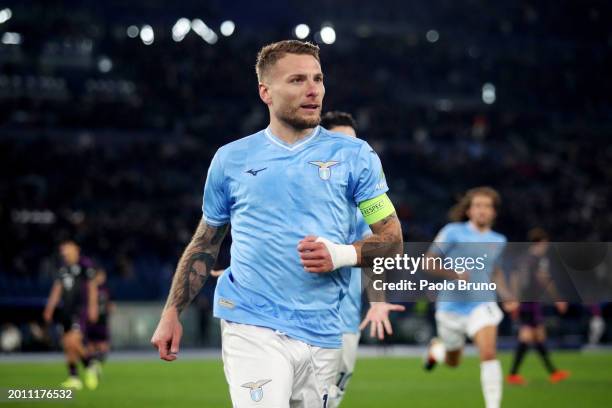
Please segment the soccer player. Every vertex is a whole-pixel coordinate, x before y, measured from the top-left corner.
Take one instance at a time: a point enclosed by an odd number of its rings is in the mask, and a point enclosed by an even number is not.
[[[516,293],[520,293],[520,297],[531,301],[521,303],[517,314],[520,322],[520,327],[518,337],[519,341],[516,348],[510,373],[507,377],[507,382],[516,385],[523,385],[527,383],[523,376],[519,374],[519,369],[525,355],[531,345],[537,350],[549,374],[550,382],[555,383],[568,379],[570,372],[557,369],[552,362],[546,344],[546,331],[543,321],[543,313],[541,303],[533,300],[539,299],[542,292],[547,293],[554,300],[559,298],[556,287],[550,275],[549,266],[550,262],[547,256],[549,245],[549,238],[547,232],[540,228],[534,228],[527,233],[531,244],[526,255],[519,260],[517,271],[512,274],[512,286]],[[554,303],[559,313],[565,313],[567,309],[567,303],[558,301]]]
[[[99,376],[101,372],[102,365],[105,361],[110,348],[109,316],[113,306],[110,300],[110,293],[106,283],[106,271],[100,268],[96,272],[94,279],[97,286],[98,302],[97,308],[98,312],[98,316],[95,322],[89,322],[86,326],[86,338],[88,355],[91,356],[91,364]]]
[[[388,190],[377,155],[365,141],[326,131],[319,126],[324,89],[318,46],[305,42],[290,40],[269,44],[259,51],[256,66],[260,98],[269,109],[270,123],[266,129],[221,147],[212,159],[204,189],[202,220],[178,264],[168,299],[152,341],[163,360],[176,360],[182,331],[179,316],[198,292],[211,271],[222,240],[231,222],[232,239],[230,267],[218,279],[214,299],[214,315],[221,319],[224,369],[234,407],[264,406],[268,407],[325,406],[328,397],[327,386],[333,382],[341,340],[339,302],[348,287],[351,266],[357,266],[373,252],[365,243],[402,243],[401,226],[387,194]],[[374,234],[364,240],[351,242],[355,226],[355,211],[359,207]]]
[[[388,334],[392,334],[392,328],[388,317],[389,311],[404,311],[405,307],[401,305],[394,305],[384,302],[373,302],[360,328],[361,306],[361,295],[362,289],[360,268],[353,268],[350,279],[349,290],[342,300],[340,306],[340,311],[342,326],[342,348],[336,376],[337,395],[332,396],[331,391],[328,406],[332,408],[339,406],[341,402],[354,371],[361,329],[370,324],[371,335],[383,340],[386,330]],[[320,125],[332,132],[342,133],[351,137],[356,137],[357,123],[349,113],[337,111],[331,111],[322,116]],[[363,218],[362,214],[358,211],[356,215],[356,237],[362,239],[372,234],[371,230]]]
[[[493,299],[487,300],[486,294],[473,291],[458,292],[452,291],[440,291],[436,304],[436,320],[438,339],[433,339],[428,352],[425,368],[430,371],[438,363],[445,362],[448,366],[455,367],[459,365],[466,335],[472,339],[478,349],[481,362],[481,384],[486,408],[497,408],[501,405],[503,380],[501,365],[496,355],[497,326],[502,321],[503,314]],[[491,230],[501,201],[499,194],[493,189],[486,186],[470,189],[450,212],[452,222],[446,225],[438,234],[427,256],[455,259],[463,257],[482,257],[484,267],[481,273],[470,272],[468,279],[472,283],[494,281],[501,297],[508,301],[505,305],[509,311],[516,309],[518,303],[509,301],[512,297],[505,283],[503,272],[498,263],[506,243],[505,236]],[[437,272],[455,272],[446,270],[437,270]],[[467,218],[467,222],[458,222]],[[454,277],[461,279],[459,274]]]
[[[90,366],[90,361],[83,344],[83,331],[88,320],[93,321],[97,318],[97,286],[93,279],[95,271],[91,261],[81,256],[79,246],[73,241],[68,240],[61,243],[59,249],[63,264],[58,271],[58,276],[54,282],[45,308],[43,313],[43,317],[46,323],[52,323],[54,312],[60,301],[62,302],[61,322],[64,330],[62,342],[70,376],[61,385],[65,387],[79,390],[83,388],[83,383],[79,378],[77,366],[79,359],[85,368],[84,378],[86,388],[91,389],[97,388],[98,380],[95,370]]]

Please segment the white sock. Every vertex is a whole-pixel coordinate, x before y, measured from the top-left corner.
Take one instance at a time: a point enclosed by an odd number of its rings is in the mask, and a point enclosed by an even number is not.
[[[502,392],[502,369],[499,360],[490,360],[488,361],[481,362],[481,384],[486,408],[498,408],[501,406]]]
[[[430,354],[437,363],[442,363],[445,361],[446,355],[446,351],[445,347],[443,343],[439,341],[433,342],[430,348]]]

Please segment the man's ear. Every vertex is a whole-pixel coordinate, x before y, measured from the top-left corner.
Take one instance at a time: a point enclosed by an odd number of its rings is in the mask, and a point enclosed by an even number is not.
[[[259,83],[258,86],[259,91],[259,95],[261,99],[266,105],[270,105],[272,104],[272,100],[269,89],[268,85],[267,85],[263,83]]]

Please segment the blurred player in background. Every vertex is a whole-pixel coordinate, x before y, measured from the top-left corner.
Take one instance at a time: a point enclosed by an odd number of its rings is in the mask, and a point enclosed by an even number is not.
[[[432,340],[426,359],[425,368],[431,371],[437,363],[445,362],[448,366],[455,367],[459,365],[465,341],[466,334],[472,339],[479,352],[481,372],[480,376],[482,390],[486,408],[499,408],[502,400],[503,375],[501,366],[496,354],[497,327],[504,316],[494,299],[485,300],[486,296],[478,291],[467,291],[461,292],[439,291],[436,305],[436,322],[438,338]],[[491,229],[501,202],[499,194],[489,186],[470,189],[450,211],[451,222],[441,229],[428,253],[428,257],[456,258],[461,257],[484,257],[484,271],[477,274],[471,271],[468,278],[469,282],[496,282],[499,296],[506,301],[513,298],[505,283],[503,272],[500,266],[500,259],[507,241],[505,236]],[[508,301],[505,307],[510,311],[516,309],[518,303]],[[432,272],[449,272],[453,271],[441,270]],[[460,222],[467,217],[468,222]]]
[[[79,377],[77,366],[79,359],[85,368],[84,378],[86,388],[91,389],[97,388],[98,380],[95,370],[90,366],[90,360],[83,343],[83,332],[88,321],[94,321],[98,318],[97,303],[97,285],[94,280],[95,270],[91,261],[81,256],[80,247],[73,241],[68,240],[61,243],[59,249],[63,264],[58,271],[58,275],[53,284],[43,315],[44,320],[48,324],[52,322],[55,309],[62,301],[61,316],[61,322],[63,329],[62,343],[68,367],[69,377],[61,385],[67,388],[82,389],[84,384]]]
[[[392,328],[388,316],[390,311],[404,311],[405,307],[401,305],[394,305],[383,302],[373,302],[360,328],[362,287],[361,280],[361,268],[352,268],[348,293],[343,298],[340,305],[340,311],[342,326],[342,347],[338,370],[335,383],[338,394],[334,396],[330,391],[329,407],[333,408],[340,405],[349,381],[353,374],[356,361],[361,329],[370,323],[371,337],[375,336],[382,340],[386,332],[392,335]],[[339,132],[351,137],[356,137],[357,123],[349,113],[337,111],[331,111],[323,115],[321,119],[321,126],[332,132]],[[356,211],[356,239],[362,239],[372,234],[360,211]]]
[[[386,194],[388,190],[378,156],[366,142],[327,131],[319,126],[322,102],[325,90],[317,45],[291,39],[268,45],[259,51],[256,67],[260,98],[269,108],[270,124],[266,129],[221,147],[211,162],[204,191],[202,220],[179,262],[167,302],[152,340],[162,359],[175,361],[182,330],[178,317],[199,291],[213,268],[221,244],[231,221],[232,239],[230,267],[219,278],[215,292],[214,315],[222,320],[222,356],[233,407],[326,406],[329,386],[333,382],[341,341],[339,305],[342,294],[347,292],[351,268],[370,255],[365,243],[402,243],[401,226],[392,204]],[[361,209],[373,233],[367,240],[352,242],[356,207]]]
[[[98,308],[98,316],[95,322],[88,322],[87,326],[86,335],[87,350],[88,354],[91,358],[91,364],[99,376],[101,373],[102,365],[106,360],[110,347],[110,337],[109,318],[114,305],[110,302],[110,293],[106,283],[107,275],[105,270],[101,268],[96,271],[94,281],[97,286]]]
[[[536,300],[541,298],[541,293],[546,293],[553,301],[560,298],[556,287],[550,273],[550,262],[547,255],[549,244],[548,234],[542,228],[534,228],[528,232],[528,240],[533,243],[528,247],[528,253],[518,261],[518,269],[511,274],[511,284],[515,293],[519,295],[519,298],[529,300],[521,303],[514,317],[519,319],[520,325],[518,336],[518,343],[516,348],[510,373],[507,377],[508,384],[525,385],[527,381],[519,373],[520,366],[529,347],[533,346],[540,356],[549,374],[550,382],[556,383],[569,377],[569,372],[557,369],[552,362],[546,344],[546,330],[544,325],[542,305]],[[558,301],[554,303],[560,313],[565,313],[567,309],[567,303]]]

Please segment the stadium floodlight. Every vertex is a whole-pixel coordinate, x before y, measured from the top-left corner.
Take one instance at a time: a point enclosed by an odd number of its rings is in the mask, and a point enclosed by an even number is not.
[[[335,30],[331,27],[327,26],[322,28],[320,32],[321,40],[326,44],[332,44],[335,42],[336,38],[336,34]]]
[[[138,37],[140,31],[138,27],[134,25],[130,25],[127,29],[126,32],[128,37],[130,38],[134,38]]]
[[[181,42],[187,34],[191,29],[191,24],[189,19],[183,17],[178,20],[177,21],[172,28],[172,37],[175,42]]]
[[[310,29],[308,25],[304,24],[298,24],[294,29],[294,33],[297,38],[300,39],[305,39],[310,33]]]
[[[228,37],[232,35],[234,33],[235,29],[235,24],[232,20],[227,20],[222,23],[220,27],[220,31],[222,35]]]
[[[9,20],[10,20],[12,16],[12,12],[10,8],[6,8],[1,10],[0,11],[0,24],[4,23]]]
[[[9,45],[17,45],[21,44],[22,40],[22,36],[18,33],[12,32],[7,32],[5,33],[4,33],[1,40],[2,44]]]
[[[191,23],[191,29],[205,41],[209,44],[215,44],[218,40],[218,35],[211,29],[200,19],[194,19]]]
[[[110,72],[113,66],[113,64],[109,57],[103,56],[98,60],[98,63],[97,65],[100,72],[105,73],[106,73]]]
[[[145,45],[149,45],[153,43],[154,41],[154,33],[153,28],[149,25],[145,25],[141,27],[140,33],[140,37],[142,41]]]
[[[493,104],[496,100],[496,89],[494,85],[490,83],[485,83],[482,88],[482,99],[485,104]]]
[[[426,36],[427,41],[431,43],[434,43],[438,41],[439,39],[439,34],[437,30],[432,29],[432,30],[427,31]]]

